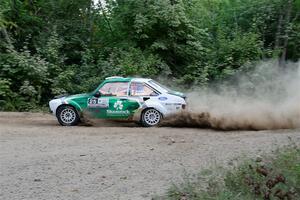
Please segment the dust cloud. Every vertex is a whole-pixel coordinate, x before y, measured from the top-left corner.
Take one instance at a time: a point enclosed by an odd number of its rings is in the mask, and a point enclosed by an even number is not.
[[[214,87],[203,89],[194,88],[188,95],[188,109],[178,114],[167,117],[160,126],[185,127],[210,128],[224,130],[257,130],[280,129],[291,129],[300,128],[300,62],[294,63],[286,63],[284,67],[279,65],[277,61],[266,61],[260,63],[255,66],[244,66],[240,73],[238,73],[232,78],[221,83],[217,83]]]

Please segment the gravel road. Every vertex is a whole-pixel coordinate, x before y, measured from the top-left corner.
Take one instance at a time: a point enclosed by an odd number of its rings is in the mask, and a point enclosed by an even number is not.
[[[126,199],[135,200],[150,199],[154,195],[163,193],[173,183],[179,183],[187,174],[195,174],[201,170],[216,165],[228,165],[232,160],[237,161],[246,155],[252,157],[265,152],[269,152],[289,142],[289,137],[300,145],[300,130],[252,131],[218,131],[203,129],[179,128],[143,128],[137,127],[132,124],[106,124],[100,123],[96,126],[61,127],[54,117],[48,114],[34,113],[9,113],[1,112],[0,117],[0,199],[9,200],[75,199],[83,200],[88,199],[103,200]]]

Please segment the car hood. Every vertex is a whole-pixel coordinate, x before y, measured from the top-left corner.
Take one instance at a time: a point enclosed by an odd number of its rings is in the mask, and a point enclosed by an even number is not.
[[[83,93],[81,94],[77,94],[73,95],[65,96],[66,99],[71,99],[84,98],[89,96],[89,94],[87,93]]]
[[[54,99],[62,99],[66,100],[64,99],[70,100],[68,99],[72,100],[70,99],[81,98],[87,97],[90,95],[87,93],[83,93],[81,94],[77,94],[73,95],[65,94],[59,95],[54,97]]]
[[[176,91],[168,91],[168,95],[169,94],[173,95],[178,96],[185,99],[186,97],[187,96],[183,93]]]

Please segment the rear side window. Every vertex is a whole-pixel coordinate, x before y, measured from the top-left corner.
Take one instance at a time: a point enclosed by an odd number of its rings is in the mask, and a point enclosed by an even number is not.
[[[136,82],[132,82],[130,86],[130,92],[131,96],[156,96],[159,94],[156,91],[144,83]]]
[[[100,88],[99,91],[102,95],[107,96],[125,96],[127,95],[128,87],[129,82],[109,82],[111,83],[107,83]]]

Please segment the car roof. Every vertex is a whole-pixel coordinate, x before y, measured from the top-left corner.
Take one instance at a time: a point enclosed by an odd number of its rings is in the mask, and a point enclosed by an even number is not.
[[[133,78],[132,81],[137,82],[147,82],[151,80],[152,79],[144,78]]]
[[[134,78],[128,77],[112,76],[114,77],[109,77],[105,78],[105,82],[128,82],[132,81],[139,82],[147,82],[151,80],[152,79],[144,78]]]
[[[112,76],[114,77],[109,77],[105,78],[105,82],[127,82],[131,81],[132,78],[127,78],[116,76]]]

